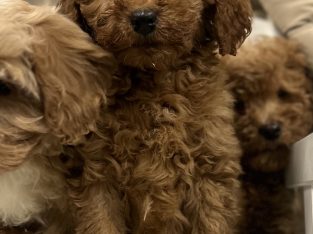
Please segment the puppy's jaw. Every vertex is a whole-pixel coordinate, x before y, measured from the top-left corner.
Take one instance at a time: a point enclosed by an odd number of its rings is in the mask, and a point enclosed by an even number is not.
[[[249,170],[250,169],[257,171],[261,171],[267,173],[275,172],[280,171],[285,169],[288,163],[289,155],[289,150],[288,146],[284,146],[282,145],[274,149],[270,149],[258,152],[255,154],[244,155],[242,159],[243,167]]]

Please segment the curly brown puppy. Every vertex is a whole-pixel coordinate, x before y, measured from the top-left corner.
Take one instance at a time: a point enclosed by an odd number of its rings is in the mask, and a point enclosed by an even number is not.
[[[109,107],[103,111],[102,120],[99,124],[99,132],[93,135],[79,151],[85,159],[84,177],[81,183],[75,181],[73,194],[81,221],[77,229],[77,233],[153,233],[167,234],[183,233],[204,234],[213,233],[220,234],[235,233],[239,212],[239,182],[237,178],[240,172],[239,157],[239,147],[233,128],[232,99],[225,87],[225,76],[219,67],[215,51],[219,48],[220,54],[235,54],[237,48],[250,32],[251,14],[249,0],[137,0],[87,1],[61,0],[60,8],[91,35],[98,44],[114,53],[120,64],[119,72],[109,92]]]
[[[225,62],[233,84],[233,91],[237,100],[235,104],[236,113],[236,131],[243,149],[242,165],[245,173],[242,178],[245,191],[246,209],[244,233],[255,234],[296,234],[301,232],[297,231],[298,226],[295,207],[297,200],[294,192],[285,188],[284,183],[284,172],[288,159],[290,145],[305,136],[310,132],[313,123],[312,94],[312,82],[306,74],[306,59],[304,55],[294,43],[281,38],[269,38],[253,42],[242,47],[236,58],[228,58]]]
[[[52,9],[34,7],[23,1],[15,0],[1,0],[0,6],[0,137],[0,223],[4,226],[28,225],[29,222],[38,222],[49,226],[45,233],[57,234],[70,233],[70,217],[67,199],[65,195],[65,181],[58,170],[62,165],[58,157],[63,151],[64,145],[73,145],[79,143],[84,136],[95,129],[96,121],[99,115],[100,105],[105,102],[105,91],[112,76],[109,72],[113,67],[113,60],[109,53],[103,52],[101,48],[94,45],[88,35],[81,31],[79,27]],[[8,232],[14,232],[14,228],[7,228]],[[2,231],[6,230],[3,226]]]

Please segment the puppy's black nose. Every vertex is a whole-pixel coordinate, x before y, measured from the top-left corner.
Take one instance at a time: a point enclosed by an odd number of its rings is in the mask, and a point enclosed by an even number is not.
[[[146,9],[144,10],[137,10],[132,13],[131,18],[131,23],[134,30],[136,32],[142,35],[146,36],[154,31],[156,27],[157,16],[155,12],[151,10]]]
[[[281,134],[281,125],[278,123],[269,123],[264,125],[259,128],[259,134],[263,136],[266,140],[275,140],[279,138]]]

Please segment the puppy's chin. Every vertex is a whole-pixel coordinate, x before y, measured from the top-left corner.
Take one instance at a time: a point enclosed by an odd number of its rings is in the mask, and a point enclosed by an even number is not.
[[[285,169],[288,163],[289,154],[289,150],[288,147],[284,146],[280,146],[273,150],[266,150],[254,153],[254,154],[247,155],[242,158],[244,167],[248,169],[249,170],[257,171],[267,173],[277,172]]]
[[[166,69],[172,66],[177,63],[177,61],[186,51],[182,49],[176,49],[172,47],[160,46],[162,47],[147,47],[141,46],[143,47],[136,47],[128,48],[117,53],[117,58],[120,63],[124,65],[145,70],[145,69],[160,70]]]

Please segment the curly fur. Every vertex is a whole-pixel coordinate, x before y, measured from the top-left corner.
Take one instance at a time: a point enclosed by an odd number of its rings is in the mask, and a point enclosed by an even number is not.
[[[236,131],[243,149],[243,157],[242,162],[245,173],[242,178],[245,191],[246,208],[245,225],[243,233],[299,234],[296,211],[297,197],[294,192],[285,188],[284,183],[284,172],[289,156],[289,148],[291,144],[304,137],[310,132],[313,123],[312,94],[312,82],[306,74],[307,61],[304,55],[295,43],[281,38],[266,38],[243,46],[239,52],[237,58],[228,58],[224,61],[232,82],[233,92],[237,100],[235,107],[237,111],[236,120]],[[259,134],[259,128],[263,125],[272,122],[277,122],[283,127],[279,138],[275,140],[267,140]]]
[[[61,0],[60,6],[62,11],[74,20],[93,37],[98,44],[114,53],[121,66],[108,93],[108,108],[103,111],[98,131],[81,146],[76,153],[85,159],[84,175],[81,181],[72,181],[73,189],[71,194],[77,206],[80,220],[77,233],[91,234],[102,233],[191,233],[196,234],[219,233],[235,233],[239,214],[239,183],[237,178],[240,172],[238,143],[235,137],[232,125],[233,119],[231,106],[232,100],[224,84],[226,78],[220,68],[214,52],[219,48],[221,54],[236,54],[236,49],[250,32],[250,8],[249,1],[241,0],[220,0],[216,1],[192,0],[143,0],[83,1]],[[130,13],[137,9],[151,9],[158,13],[157,31],[146,37],[141,36],[133,31],[129,19]]]
[[[5,226],[12,226],[23,225],[28,222],[38,221],[45,224],[49,224],[49,229],[44,233],[67,233],[71,227],[70,221],[71,217],[65,194],[65,181],[60,170],[62,166],[58,156],[63,152],[63,145],[75,145],[85,138],[84,136],[95,129],[96,121],[99,115],[100,105],[106,103],[105,91],[111,80],[110,70],[114,69],[114,64],[112,56],[93,44],[88,35],[83,32],[73,23],[50,8],[38,8],[18,0],[3,0],[0,4],[0,120],[0,185],[1,189],[0,202],[0,222]]]

